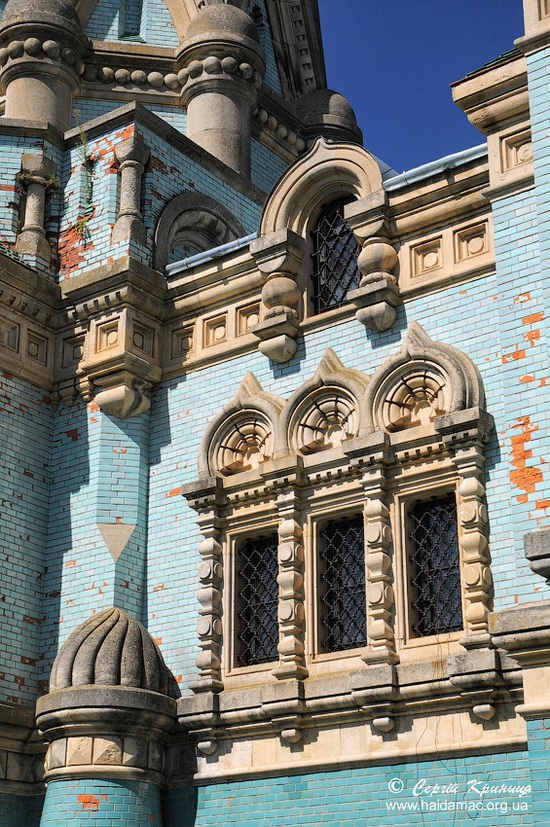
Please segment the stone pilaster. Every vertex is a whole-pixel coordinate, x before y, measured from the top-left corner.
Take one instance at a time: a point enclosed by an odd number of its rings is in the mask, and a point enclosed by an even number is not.
[[[187,485],[182,492],[198,515],[197,522],[204,538],[199,545],[201,560],[198,573],[201,586],[197,593],[200,606],[197,629],[201,651],[197,659],[199,678],[190,685],[195,692],[214,692],[223,690],[221,674],[222,640],[222,598],[223,576],[222,547],[220,541],[220,528],[219,509],[221,505],[222,487],[220,478],[209,478],[198,483]]]

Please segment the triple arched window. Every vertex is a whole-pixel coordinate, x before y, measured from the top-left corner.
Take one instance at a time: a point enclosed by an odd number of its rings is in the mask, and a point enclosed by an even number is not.
[[[200,480],[186,491],[190,503],[197,510],[204,540],[201,544],[199,641],[202,651],[198,661],[202,685],[217,685],[250,672],[289,678],[324,673],[336,659],[351,659],[348,668],[366,663],[392,663],[412,657],[417,646],[458,645],[459,637],[484,635],[491,606],[491,588],[483,475],[483,447],[491,428],[479,375],[469,358],[452,347],[433,341],[413,322],[400,349],[370,377],[345,367],[329,348],[314,376],[286,401],[263,390],[252,374],[247,374],[235,398],[207,428],[200,452]]]

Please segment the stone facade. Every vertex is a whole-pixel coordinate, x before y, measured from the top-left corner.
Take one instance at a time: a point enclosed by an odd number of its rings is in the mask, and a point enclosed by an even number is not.
[[[480,146],[399,175],[364,150],[351,106],[326,88],[316,0],[120,0],[8,1],[0,25],[0,168],[0,419],[4,438],[0,535],[0,823],[9,827],[118,824],[199,827],[208,823],[358,825],[452,823],[547,825],[549,820],[550,620],[550,491],[547,478],[549,376],[547,259],[550,2],[525,0],[525,32],[512,51],[453,85],[454,100],[487,140]]]

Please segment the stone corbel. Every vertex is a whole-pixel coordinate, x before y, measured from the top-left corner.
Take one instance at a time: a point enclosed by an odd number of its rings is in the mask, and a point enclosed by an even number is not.
[[[399,662],[395,651],[394,628],[394,607],[395,601],[392,583],[391,527],[385,492],[386,484],[386,469],[391,460],[391,452],[387,433],[379,432],[365,438],[361,438],[348,442],[344,450],[351,459],[351,465],[360,468],[362,474],[361,481],[365,496],[365,517],[366,565],[368,582],[367,591],[367,619],[368,649],[362,657],[367,664],[392,663]]]
[[[22,167],[21,172],[17,174],[16,179],[25,190],[26,196],[23,226],[16,239],[15,252],[22,254],[27,254],[49,263],[51,258],[51,246],[46,237],[45,226],[45,209],[47,193],[55,191],[58,185],[55,175],[56,168],[54,162],[43,155],[23,154],[22,159]]]
[[[302,726],[303,716],[306,711],[303,695],[303,686],[301,682],[290,681],[278,685],[277,690],[270,690],[269,700],[262,703],[261,707],[262,711],[271,722],[278,733],[282,743],[291,746],[299,743],[302,739]]]
[[[451,656],[446,660],[451,684],[461,690],[461,696],[471,704],[473,715],[483,723],[492,720],[496,714],[495,698],[499,687],[502,683],[499,655],[494,649],[480,649],[469,651],[465,653]]]
[[[299,236],[286,228],[260,237],[251,243],[250,252],[265,280],[261,295],[263,307],[263,321],[251,327],[251,331],[260,341],[259,350],[275,362],[283,363],[289,360],[296,352],[300,328],[298,318],[298,310],[301,294],[296,278],[302,263],[306,242]]]
[[[362,246],[358,259],[358,266],[361,273],[361,280],[358,288],[348,293],[348,299],[356,308],[356,318],[369,329],[380,332],[387,330],[394,324],[397,316],[397,308],[401,302],[397,279],[395,274],[398,264],[398,255],[392,244],[386,205],[386,198],[384,192],[379,192],[346,206],[344,216]]]
[[[160,324],[158,320],[161,304],[151,294],[147,294],[143,286],[126,285],[76,305],[73,316],[80,321],[88,323],[83,357],[78,366],[77,376],[79,385],[85,399],[91,399],[95,390],[95,403],[108,414],[121,418],[139,415],[149,409],[149,388],[161,378],[160,357]]]
[[[134,135],[116,146],[115,152],[116,158],[120,165],[119,169],[120,179],[120,207],[111,238],[113,244],[124,241],[135,241],[144,245],[146,241],[146,232],[141,211],[141,186],[146,164],[150,155],[149,147]]]
[[[489,613],[492,609],[493,585],[490,563],[488,535],[488,515],[485,497],[484,474],[484,446],[493,427],[492,416],[477,408],[455,412],[435,419],[435,427],[454,460],[459,476],[459,484],[457,490],[457,509],[459,525],[459,539],[463,562],[462,574],[465,603],[464,626],[468,634],[460,641],[466,649],[484,648],[491,644],[487,628]]]
[[[397,698],[397,678],[395,666],[386,664],[371,667],[369,670],[352,674],[350,679],[353,699],[361,708],[370,721],[374,729],[381,733],[386,734],[390,732],[395,728],[394,709],[394,703]]]
[[[524,535],[524,543],[525,555],[529,563],[531,570],[536,574],[544,578],[547,584],[550,585],[550,529],[546,528],[531,532]]]
[[[199,678],[190,684],[194,692],[220,692],[223,688],[221,677],[222,631],[222,599],[223,577],[222,548],[220,541],[220,522],[218,514],[222,504],[223,488],[221,479],[212,477],[184,487],[182,493],[187,499],[190,505],[198,514],[197,522],[204,538],[199,545],[201,560],[198,573],[200,585],[197,595],[200,606],[197,629],[201,651],[197,659]],[[203,738],[204,742],[213,739]]]

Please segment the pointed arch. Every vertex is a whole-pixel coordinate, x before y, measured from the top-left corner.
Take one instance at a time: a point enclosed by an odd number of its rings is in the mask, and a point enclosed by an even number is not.
[[[210,423],[204,435],[199,452],[199,476],[227,476],[254,468],[273,455],[274,434],[277,429],[279,416],[284,404],[283,399],[265,391],[252,373],[248,372],[245,376],[234,399],[219,412]]]
[[[357,436],[360,426],[361,401],[369,381],[367,376],[354,370],[346,368],[332,349],[328,348],[322,358],[313,378],[302,385],[287,402],[281,416],[280,441],[276,446],[276,454],[288,450],[303,454],[308,454],[339,446],[344,440]]]
[[[433,341],[418,323],[412,322],[405,336],[400,351],[387,359],[373,376],[365,397],[365,433],[381,430],[391,432],[409,428],[432,421],[438,416],[476,407],[483,408],[485,401],[483,385],[479,372],[469,357],[451,345]]]

